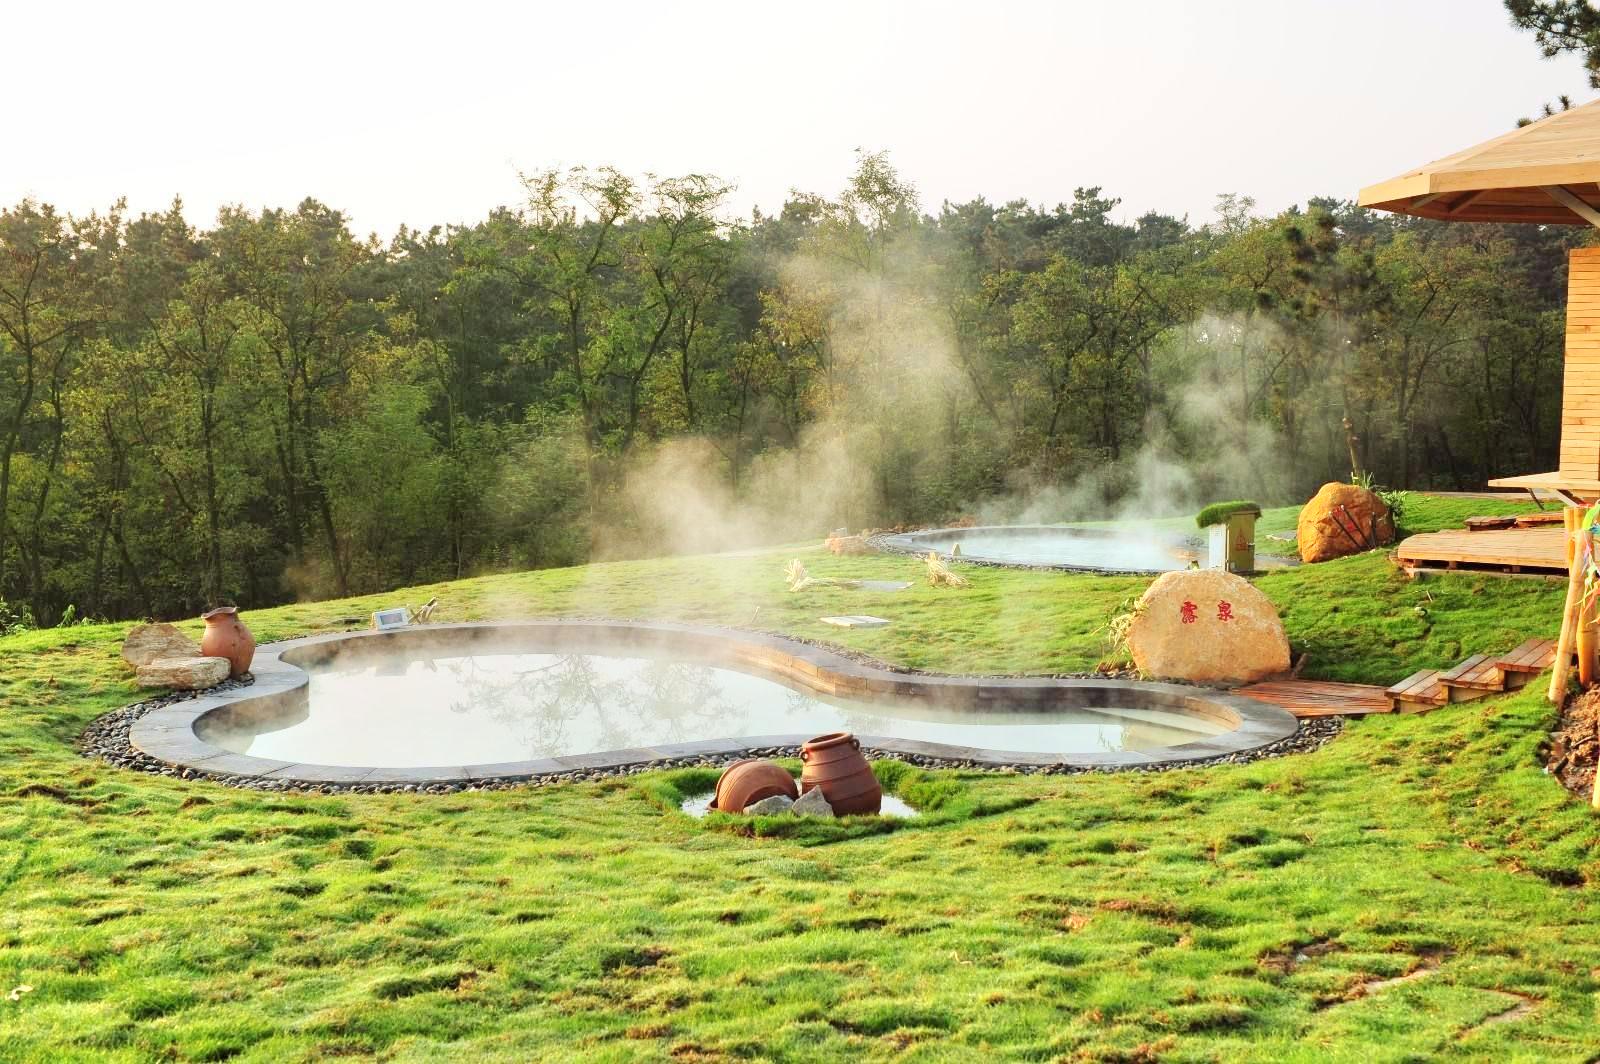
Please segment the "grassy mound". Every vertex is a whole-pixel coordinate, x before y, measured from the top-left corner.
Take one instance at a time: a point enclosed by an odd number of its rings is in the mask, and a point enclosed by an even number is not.
[[[1205,528],[1222,523],[1229,517],[1235,514],[1249,512],[1259,516],[1262,512],[1261,506],[1253,501],[1237,500],[1210,504],[1202,509],[1195,517],[1197,527]]]
[[[1553,716],[1536,691],[1411,716],[1367,718],[1313,755],[1150,775],[1043,777],[878,766],[888,784],[933,814],[913,827],[860,821],[774,833],[681,815],[674,802],[711,775],[688,772],[449,797],[271,795],[114,770],[76,756],[72,740],[94,715],[138,697],[116,659],[121,625],[33,633],[0,641],[0,1060],[307,1060],[341,1056],[393,1059],[981,1059],[1177,1060],[1584,1059],[1593,1053],[1600,927],[1589,893],[1600,876],[1597,821],[1538,769],[1537,748]],[[329,628],[381,605],[439,595],[446,619],[585,613],[749,625],[833,640],[900,664],[994,673],[1080,671],[1104,656],[1103,619],[1145,579],[968,569],[969,591],[782,591],[782,562],[798,553],[820,575],[894,578],[917,560],[790,550],[765,555],[637,562],[465,581],[379,597],[250,613],[262,639]],[[1372,554],[1260,578],[1316,674],[1377,683],[1556,630],[1561,587],[1462,574],[1415,586]],[[828,630],[819,616],[870,611],[895,622],[875,631]],[[1446,520],[1419,498],[1407,521]]]

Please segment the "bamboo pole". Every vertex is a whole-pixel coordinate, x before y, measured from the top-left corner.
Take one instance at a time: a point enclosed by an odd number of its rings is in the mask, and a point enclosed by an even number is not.
[[[1564,703],[1571,660],[1574,649],[1579,608],[1582,595],[1583,576],[1577,534],[1578,516],[1573,508],[1569,507],[1564,510],[1564,522],[1568,535],[1569,580],[1561,630],[1559,636],[1547,700],[1558,706]]]
[[[1591,799],[1591,808],[1600,809],[1600,772],[1597,772],[1595,786]]]
[[[1595,604],[1587,595],[1587,586],[1583,590],[1585,600],[1581,601],[1575,636],[1580,689],[1586,690],[1595,683],[1597,671],[1597,636]],[[1575,552],[1578,564],[1584,572],[1586,584],[1588,563],[1593,548],[1591,528],[1584,526],[1585,509],[1573,509],[1572,516],[1576,535],[1569,539],[1569,549]]]
[[[1595,684],[1600,663],[1600,630],[1597,626],[1596,605],[1594,601],[1586,598],[1580,610],[1576,638],[1577,660],[1580,688],[1586,690]]]

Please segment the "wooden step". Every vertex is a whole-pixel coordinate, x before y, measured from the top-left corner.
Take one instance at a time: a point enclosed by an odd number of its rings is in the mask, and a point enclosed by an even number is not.
[[[1394,707],[1385,690],[1378,686],[1315,681],[1284,680],[1263,682],[1237,689],[1235,693],[1279,706],[1300,718],[1335,716],[1351,716],[1394,712]]]
[[[1518,674],[1529,676],[1542,672],[1550,667],[1554,662],[1557,646],[1556,640],[1535,638],[1528,640],[1510,652],[1501,656],[1496,663],[1503,672],[1512,675]]]
[[[1515,519],[1515,525],[1520,528],[1543,527],[1562,525],[1564,520],[1564,514],[1559,510],[1518,515]]]
[[[1467,531],[1482,531],[1508,529],[1516,525],[1516,516],[1480,516],[1467,518],[1464,523]]]
[[[1437,670],[1424,669],[1419,671],[1397,684],[1387,689],[1385,693],[1390,699],[1397,712],[1424,712],[1429,709],[1447,704],[1450,699],[1450,689],[1440,682],[1441,673]]]
[[[1486,654],[1479,654],[1468,658],[1453,668],[1441,674],[1438,680],[1450,689],[1451,701],[1465,701],[1491,693],[1503,692],[1506,688],[1505,675],[1494,658]]]

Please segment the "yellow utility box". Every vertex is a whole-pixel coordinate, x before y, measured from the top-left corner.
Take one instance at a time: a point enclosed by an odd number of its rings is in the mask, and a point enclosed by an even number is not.
[[[1255,571],[1255,526],[1260,514],[1259,508],[1242,508],[1229,513],[1225,518],[1209,526],[1209,568],[1220,568],[1233,573],[1249,573]]]

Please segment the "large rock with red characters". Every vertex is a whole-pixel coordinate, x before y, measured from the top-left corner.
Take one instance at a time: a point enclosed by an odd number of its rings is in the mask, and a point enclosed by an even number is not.
[[[1207,683],[1241,683],[1257,681],[1287,672],[1291,656],[1283,625],[1270,600],[1243,577],[1219,569],[1177,571],[1160,576],[1141,597],[1125,638],[1138,670],[1152,678]]]
[[[1302,509],[1297,524],[1297,545],[1303,562],[1318,562],[1355,554],[1393,542],[1396,534],[1393,518],[1388,508],[1376,493],[1352,484],[1329,482]]]

